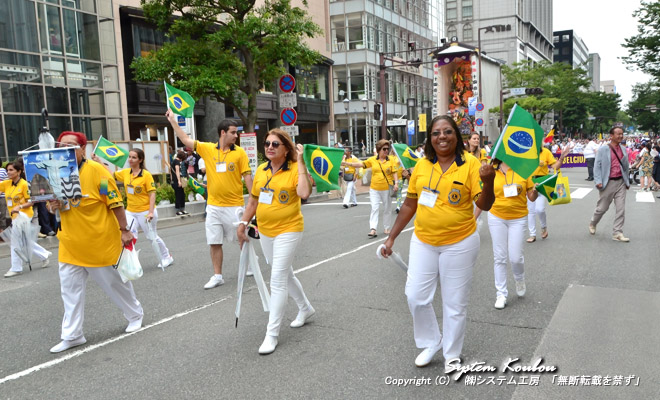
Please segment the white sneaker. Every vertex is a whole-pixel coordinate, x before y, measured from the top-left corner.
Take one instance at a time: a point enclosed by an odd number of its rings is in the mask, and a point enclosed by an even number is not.
[[[166,268],[171,265],[174,261],[173,257],[170,254],[168,257],[162,260],[158,267],[159,268],[163,269]]]
[[[630,239],[626,237],[621,233],[617,233],[619,234],[613,235],[612,239],[615,241],[625,242],[629,242],[630,240]]]
[[[497,297],[494,307],[497,309],[501,309],[505,308],[507,300],[505,296],[503,296],[501,295]]]
[[[21,274],[22,274],[22,272],[16,271],[9,271],[3,275],[5,276],[3,277],[7,278],[17,276]]]
[[[526,288],[525,281],[523,280],[521,281],[516,281],[516,292],[519,298],[524,296],[526,292]]]
[[[208,282],[204,285],[204,289],[210,289],[224,284],[224,279],[215,275],[213,275]]]
[[[266,354],[270,354],[275,351],[275,349],[278,343],[278,338],[274,336],[266,335],[264,341],[258,350],[259,354],[266,355]]]
[[[248,269],[246,273],[246,276],[250,277],[254,275],[253,271],[252,273],[252,269],[251,267],[249,268]]]
[[[125,330],[126,333],[130,333],[135,332],[142,328],[142,318],[139,319],[139,320],[131,322],[129,324]]]
[[[307,320],[315,314],[315,309],[310,305],[306,311],[299,311],[299,312],[295,320],[291,322],[290,327],[294,328],[298,328],[304,326]]]
[[[415,365],[418,367],[424,367],[428,365],[432,360],[434,355],[442,348],[442,344],[441,344],[424,349],[418,356],[415,361]]]
[[[50,349],[51,354],[52,353],[57,353],[70,349],[70,348],[82,345],[86,343],[86,339],[84,337],[80,337],[80,338],[73,340],[64,340],[55,346]]]

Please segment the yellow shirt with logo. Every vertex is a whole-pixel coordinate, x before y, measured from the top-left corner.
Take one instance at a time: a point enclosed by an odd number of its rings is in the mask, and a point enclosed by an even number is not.
[[[407,197],[418,199],[415,222],[415,234],[422,242],[434,246],[439,246],[457,243],[474,233],[476,229],[476,223],[473,212],[473,203],[481,193],[482,187],[479,171],[481,163],[473,156],[465,152],[462,157],[456,159],[444,173],[438,163],[433,163],[425,158],[420,159],[413,171],[408,188]],[[437,192],[437,198],[434,207],[427,207],[418,200],[423,191],[429,191],[423,188],[429,188]]]
[[[122,248],[120,228],[112,208],[123,206],[122,199],[115,181],[109,171],[102,165],[92,160],[87,160],[80,166],[80,184],[83,197],[79,200],[70,200],[67,209],[61,208],[61,221],[62,231],[58,234],[59,244],[59,262],[86,267],[103,267],[115,264],[119,257]],[[107,187],[107,194],[101,194],[102,187]]]
[[[342,161],[352,163],[359,163],[360,161],[358,158],[352,155],[351,157],[346,157],[345,155]],[[348,165],[343,167],[343,172],[346,174],[353,174],[356,172],[356,168]]]
[[[390,156],[383,162],[379,160],[376,156],[372,156],[363,162],[365,168],[371,168],[372,170],[370,188],[374,190],[383,191],[388,190],[390,185],[394,185],[394,178],[393,174],[396,173],[399,163],[396,156]]]
[[[195,141],[195,150],[204,160],[206,167],[206,172],[208,188],[208,204],[210,205],[223,207],[244,206],[242,175],[251,171],[249,164],[249,160],[245,151],[238,146],[234,145],[233,148],[226,151],[222,151],[217,143],[210,143]],[[218,172],[218,163],[225,163],[226,172]]]
[[[494,183],[494,187],[495,201],[489,212],[501,219],[509,220],[521,218],[528,215],[527,200],[527,191],[531,190],[535,187],[531,176],[526,180],[509,168],[506,175],[498,168],[496,172]],[[504,197],[504,184],[515,184],[517,191],[517,195],[513,197]]]
[[[137,213],[147,211],[150,209],[149,192],[155,192],[156,188],[152,174],[148,170],[141,169],[138,175],[133,175],[130,167],[129,168],[114,172],[115,181],[124,183],[127,199],[127,206],[126,210],[132,212]],[[133,194],[129,193],[129,187],[132,187]]]
[[[539,164],[543,163],[543,166],[539,165],[539,166],[534,172],[531,176],[544,176],[549,174],[549,170],[548,166],[553,164],[557,161],[551,151],[544,147],[542,148],[539,160]]]
[[[304,228],[303,216],[301,212],[301,200],[297,193],[298,178],[298,162],[289,162],[285,164],[287,169],[282,168],[273,175],[269,161],[260,165],[256,170],[251,193],[258,200],[263,189],[270,189],[273,195],[271,204],[258,203],[256,214],[259,232],[269,237],[274,237],[284,233],[293,232],[302,232]]]
[[[7,204],[7,209],[10,214],[11,210],[18,205],[26,204],[30,200],[29,187],[27,181],[21,178],[15,186],[10,178],[0,183],[0,191],[4,192]],[[29,218],[33,218],[33,207],[29,206],[20,211],[26,214]],[[10,216],[13,220],[19,215],[15,213]]]

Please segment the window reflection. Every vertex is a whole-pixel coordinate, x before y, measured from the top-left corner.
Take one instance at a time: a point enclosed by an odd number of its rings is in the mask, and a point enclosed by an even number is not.
[[[44,105],[42,86],[16,84],[10,83],[0,83],[0,89],[2,93],[2,103],[4,112],[40,112]]]
[[[37,4],[39,19],[41,39],[41,52],[47,54],[62,55],[62,37],[59,12],[59,8],[43,4]]]
[[[44,79],[45,83],[52,84],[58,86],[65,86],[64,65],[64,60],[60,58],[50,57],[43,57],[43,69]]]
[[[23,0],[2,0],[0,3],[0,47],[4,48],[35,52],[39,52],[37,36],[36,21],[34,10],[34,3]]]
[[[8,80],[22,82],[29,82],[36,83],[41,82],[41,76],[40,65],[38,56],[30,55],[19,53],[0,51],[0,80]]]

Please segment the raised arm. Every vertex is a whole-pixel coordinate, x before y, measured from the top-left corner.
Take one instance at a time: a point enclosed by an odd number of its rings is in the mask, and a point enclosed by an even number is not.
[[[190,137],[180,128],[176,119],[176,115],[170,109],[165,114],[179,140],[183,143],[185,147],[194,148],[195,141]]]

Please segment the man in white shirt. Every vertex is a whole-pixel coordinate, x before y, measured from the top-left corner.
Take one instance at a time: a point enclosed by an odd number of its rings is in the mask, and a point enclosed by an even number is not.
[[[586,160],[587,164],[588,172],[588,178],[585,179],[589,181],[594,181],[594,172],[593,172],[596,154],[599,146],[594,140],[593,138],[590,138],[589,142],[584,150],[584,156]]]

